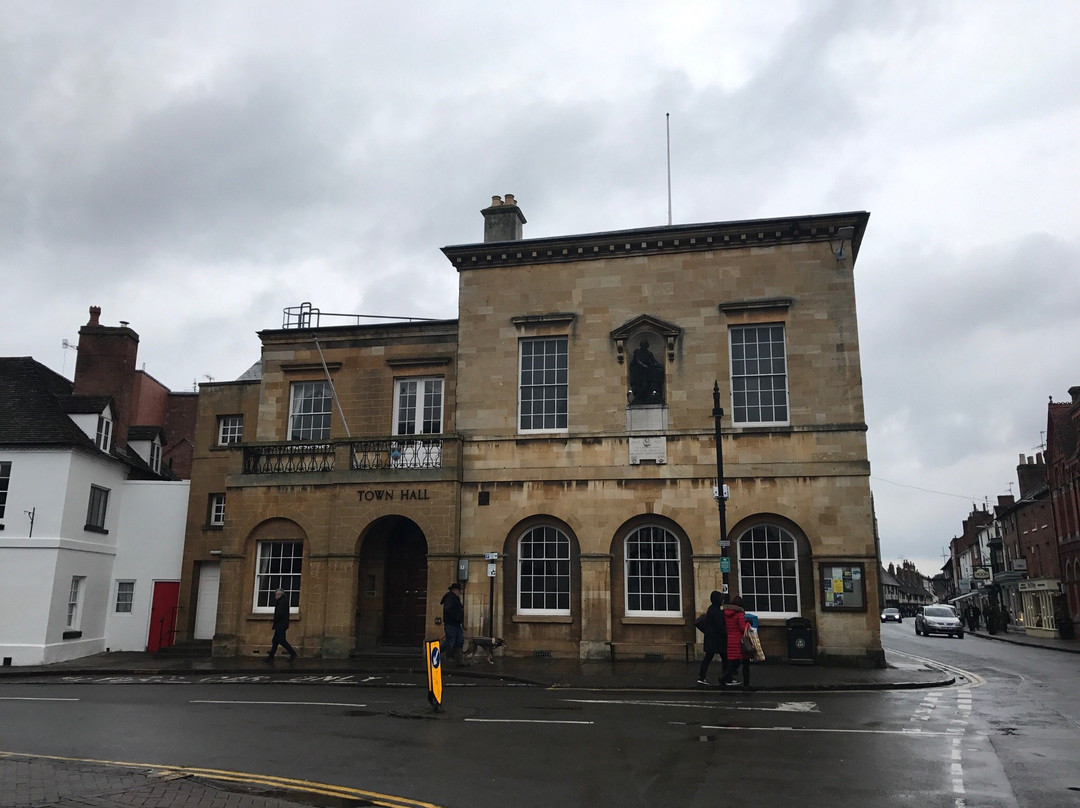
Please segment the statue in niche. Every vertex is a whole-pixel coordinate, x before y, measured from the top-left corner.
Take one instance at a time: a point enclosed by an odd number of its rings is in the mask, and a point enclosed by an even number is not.
[[[643,338],[634,352],[629,366],[630,400],[630,405],[664,404],[664,395],[665,368],[653,355],[649,349],[649,341]]]

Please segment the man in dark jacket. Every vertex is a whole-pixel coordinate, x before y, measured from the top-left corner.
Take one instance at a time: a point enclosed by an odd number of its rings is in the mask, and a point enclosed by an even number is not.
[[[727,651],[726,625],[723,613],[723,595],[718,591],[713,591],[710,596],[710,605],[704,617],[703,639],[704,649],[704,656],[699,670],[698,685],[708,685],[707,672],[713,657],[719,654],[721,661],[721,670],[725,669],[727,662]]]
[[[275,591],[275,600],[273,624],[274,633],[271,648],[266,658],[266,662],[272,662],[279,644],[287,652],[292,660],[297,657],[297,653],[286,638],[286,633],[290,623],[290,600],[280,588]]]
[[[457,582],[453,582],[441,600],[445,638],[442,653],[459,663],[463,663],[464,633],[463,627],[464,619],[464,608],[461,599],[462,586]]]

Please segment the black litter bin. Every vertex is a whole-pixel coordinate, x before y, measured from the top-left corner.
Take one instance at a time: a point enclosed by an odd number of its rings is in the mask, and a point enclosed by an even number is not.
[[[788,662],[798,664],[814,664],[814,649],[812,633],[812,624],[810,620],[802,617],[796,617],[786,620],[788,644]]]

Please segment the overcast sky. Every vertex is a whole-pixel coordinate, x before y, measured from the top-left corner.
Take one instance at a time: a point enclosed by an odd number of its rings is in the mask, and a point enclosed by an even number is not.
[[[310,2],[5,2],[0,4],[0,356],[31,356],[70,377],[76,357],[62,348],[99,304],[105,325],[125,320],[141,335],[139,361],[170,388],[191,390],[196,380],[236,378],[259,356],[256,330],[281,327],[282,308],[306,301],[327,311],[455,318],[457,275],[438,248],[483,240],[481,210],[494,194],[515,193],[527,219],[526,238],[661,225],[667,222],[665,112],[671,115],[673,217],[680,224],[862,210],[872,212],[855,273],[872,475],[885,562],[908,558],[931,575],[971,507],[1009,492],[1019,455],[1039,450],[1050,396],[1061,402],[1080,381],[1080,237],[1080,3],[1063,2],[718,2]]]

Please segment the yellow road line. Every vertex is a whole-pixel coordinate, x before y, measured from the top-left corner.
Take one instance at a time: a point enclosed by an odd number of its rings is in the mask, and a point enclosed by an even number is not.
[[[369,791],[305,780],[216,769],[94,759],[6,751],[0,750],[0,758],[27,758],[150,770],[163,776],[189,776],[224,781],[274,786],[285,789],[329,796],[361,798],[387,808],[442,808],[435,804]]]

